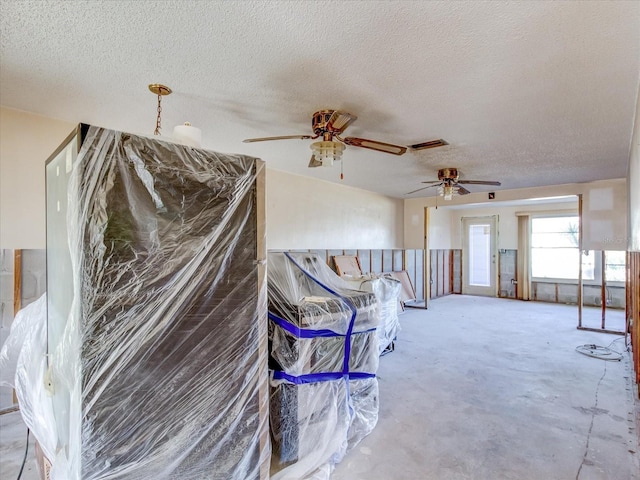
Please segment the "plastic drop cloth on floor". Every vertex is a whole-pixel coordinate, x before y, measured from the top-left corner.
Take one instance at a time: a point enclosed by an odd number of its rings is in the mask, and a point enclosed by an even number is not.
[[[377,328],[379,324],[379,303],[373,293],[355,290],[334,273],[317,254],[269,252],[268,257],[268,285],[270,364],[271,375],[270,416],[273,451],[271,478],[275,480],[328,479],[335,464],[341,461],[347,451],[352,448],[375,427],[378,417],[378,383],[375,376],[379,359]]]
[[[46,294],[19,311],[12,322],[10,333],[8,337],[0,350],[0,385],[14,388],[20,407],[20,413],[26,425],[36,437],[45,455],[50,458],[55,454],[57,435],[51,399],[46,390],[47,366],[46,356],[47,348],[46,313],[47,300]]]
[[[384,350],[388,348],[396,338],[400,330],[400,324],[398,316],[398,309],[401,287],[401,283],[396,279],[382,275],[370,275],[372,274],[358,277],[350,276],[345,276],[341,277],[351,288],[374,293],[379,302],[380,308],[380,324],[378,328],[379,354],[382,354]]]
[[[89,126],[66,185],[55,185],[56,178],[48,179],[48,203],[56,188],[68,188],[68,196],[60,198],[67,218],[48,218],[48,260],[56,261],[68,254],[71,282],[65,283],[63,268],[49,268],[49,353],[57,444],[52,460],[52,480],[134,479],[139,480],[182,479],[248,480],[265,478],[269,463],[266,280],[257,241],[264,230],[258,223],[256,179],[264,163],[248,156],[219,154],[159,140]],[[70,294],[71,302],[65,305],[64,294]]]

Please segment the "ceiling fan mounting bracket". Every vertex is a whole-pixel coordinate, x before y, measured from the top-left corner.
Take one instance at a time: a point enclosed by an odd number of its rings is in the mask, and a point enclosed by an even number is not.
[[[459,172],[457,168],[443,168],[438,171],[438,179],[442,181],[449,180],[455,182],[457,182],[459,178]]]

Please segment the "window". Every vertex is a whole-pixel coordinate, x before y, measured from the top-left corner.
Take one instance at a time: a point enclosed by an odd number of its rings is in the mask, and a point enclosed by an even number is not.
[[[531,259],[532,273],[533,278],[549,279],[578,280],[579,271],[579,262],[582,257],[583,280],[595,280],[595,256],[593,251],[579,252],[579,220],[577,216],[555,216],[553,217],[532,217]]]
[[[491,245],[490,225],[474,224],[469,225],[468,238],[469,236],[469,285],[476,286],[491,287],[491,267],[490,263],[492,258]]]
[[[625,282],[626,268],[626,252],[622,251],[605,251],[605,277],[607,282]]]

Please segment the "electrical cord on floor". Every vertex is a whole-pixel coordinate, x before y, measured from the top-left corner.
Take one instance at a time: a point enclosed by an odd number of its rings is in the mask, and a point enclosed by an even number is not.
[[[622,355],[606,347],[599,346],[594,344],[586,344],[577,346],[575,350],[579,353],[591,357],[607,361],[622,361]]]
[[[617,341],[621,340],[625,340],[625,347],[624,351],[627,352],[629,352],[629,345],[627,345],[627,340],[626,335],[623,337],[619,337],[615,339],[608,345],[607,344],[607,348],[609,348]],[[611,349],[612,351],[621,355],[623,355],[623,352],[621,352]]]
[[[613,340],[608,346],[604,347],[593,344],[580,345],[576,347],[576,351],[587,356],[607,361],[621,361],[623,357],[623,353],[617,351],[610,348],[613,344],[615,342],[619,340],[626,339],[625,337],[620,337]]]
[[[20,470],[18,474],[17,480],[20,480],[26,463],[28,453],[29,445],[29,439],[30,431],[28,428],[27,431],[26,447],[24,456]]]

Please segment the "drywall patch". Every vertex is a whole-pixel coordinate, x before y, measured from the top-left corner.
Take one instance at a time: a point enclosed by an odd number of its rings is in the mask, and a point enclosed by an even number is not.
[[[598,188],[590,190],[589,195],[589,210],[593,211],[614,210],[614,193],[612,188]]]

